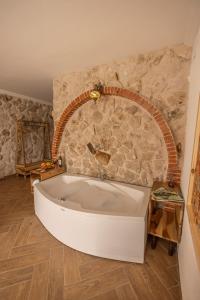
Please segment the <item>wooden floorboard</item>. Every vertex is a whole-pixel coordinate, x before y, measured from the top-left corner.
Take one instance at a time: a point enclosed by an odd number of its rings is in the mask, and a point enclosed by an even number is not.
[[[31,217],[25,217],[22,223],[21,224],[19,232],[18,232],[15,244],[15,247],[18,246],[26,245],[28,237],[29,237],[30,232],[32,224],[34,221],[34,216],[29,216]]]
[[[88,299],[92,300],[118,300],[118,297],[115,291],[116,290],[112,290],[112,291],[107,292],[91,298]]]
[[[1,244],[0,251],[0,260],[3,259],[5,259],[9,257],[9,254],[12,248],[15,243],[16,237],[20,229],[20,224],[15,224],[17,225],[11,225],[8,231],[0,234],[0,246]]]
[[[181,300],[181,294],[177,259],[177,255],[170,257],[167,253],[167,243],[160,240],[156,249],[152,250],[148,242],[147,244],[146,259],[143,265],[104,259],[86,254],[72,249],[64,245],[51,236],[34,214],[34,210],[33,195],[30,191],[29,179],[25,180],[21,177],[12,176],[0,181],[0,299],[5,300],[111,300]]]
[[[64,285],[68,285],[72,284],[77,283],[81,280],[80,273],[79,265],[77,255],[77,251],[74,250],[68,247],[64,247]]]
[[[50,253],[49,248],[48,250],[42,251],[40,253],[22,256],[14,258],[5,259],[0,261],[0,274],[3,272],[7,271],[12,270],[23,268],[27,266],[31,266],[38,263],[48,260],[50,255],[48,254]]]
[[[28,267],[22,268],[15,270],[13,270],[1,273],[0,276],[0,288],[2,288],[10,286],[24,281],[31,280],[32,278],[33,270],[33,266]]]
[[[80,276],[82,280],[87,279],[93,278],[105,273],[109,270],[110,271],[121,268],[123,265],[124,264],[118,261],[104,259],[100,259],[97,261],[89,262],[89,263],[82,265],[79,268],[80,272]]]
[[[0,299],[5,300],[24,300],[28,299],[30,288],[31,283],[30,281],[26,281],[19,284],[14,285],[1,289],[0,290]]]
[[[48,292],[48,288],[49,270],[49,261],[47,261],[40,264],[35,265],[33,268],[33,273],[30,291],[29,296],[29,300],[33,300],[38,299],[38,300],[43,299],[43,300],[47,299]]]
[[[155,255],[155,252],[151,251],[151,254],[147,255],[146,259],[146,263],[150,266],[154,273],[158,276],[160,280],[166,288],[170,288],[172,286],[177,285],[178,281],[177,271],[176,266],[172,266],[172,267],[167,266],[165,262],[162,257],[163,256],[157,255]]]
[[[124,269],[122,268],[110,272],[108,271],[104,274],[100,275],[93,279],[80,281],[78,284],[74,284],[65,288],[64,297],[65,300],[82,300],[89,299],[114,289],[119,286],[128,282],[128,278],[126,273]]]
[[[116,290],[117,298],[120,300],[138,300],[139,298],[137,296],[130,283],[123,285],[117,288]]]
[[[54,247],[61,246],[62,244],[55,239],[51,239],[37,243],[33,243],[22,246],[20,246],[12,248],[11,252],[10,253],[10,258],[23,256],[26,255],[37,254],[46,251],[50,251],[50,249]]]

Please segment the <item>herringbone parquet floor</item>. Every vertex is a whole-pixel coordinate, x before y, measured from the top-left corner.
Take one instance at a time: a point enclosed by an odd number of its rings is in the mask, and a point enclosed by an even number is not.
[[[108,260],[84,254],[63,245],[50,235],[34,215],[33,196],[30,192],[29,179],[19,178],[12,176],[0,181],[0,300],[7,300],[82,300],[86,299],[97,300],[181,300],[177,260],[177,256],[169,257],[167,254],[166,243],[159,243],[154,251],[147,245],[146,261],[144,265]]]

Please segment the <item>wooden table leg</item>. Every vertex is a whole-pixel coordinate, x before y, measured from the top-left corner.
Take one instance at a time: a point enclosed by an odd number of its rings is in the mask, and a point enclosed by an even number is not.
[[[169,256],[173,256],[174,252],[175,254],[176,247],[176,243],[175,243],[171,241],[169,241],[168,246],[168,254]]]
[[[157,237],[152,235],[151,238],[151,248],[154,249],[156,248],[157,242]]]

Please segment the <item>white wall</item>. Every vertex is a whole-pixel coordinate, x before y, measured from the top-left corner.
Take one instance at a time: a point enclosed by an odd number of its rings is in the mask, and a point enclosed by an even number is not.
[[[185,141],[185,150],[184,163],[182,175],[182,180],[181,184],[183,193],[185,199],[187,199],[188,189],[192,158],[193,150],[194,137],[195,133],[196,121],[200,91],[200,28],[198,33],[193,50],[193,55],[189,80],[190,81],[189,92],[189,97],[187,111],[187,119]],[[200,300],[200,271],[198,268],[196,259],[192,240],[187,212],[185,210],[182,239],[179,249],[179,263],[183,300]]]
[[[190,6],[188,9],[188,16],[186,22],[186,28],[185,32],[184,43],[187,45],[191,45],[193,46],[194,41],[197,34],[198,29],[200,22],[200,1],[198,0],[190,0]]]
[[[136,54],[158,49],[180,43],[192,44],[197,23],[199,19],[200,7],[200,0],[100,0],[58,0],[2,0],[0,4],[0,39],[1,43],[0,52],[0,88],[14,92],[38,98],[48,100],[52,99],[52,80],[62,73],[78,71],[86,67],[107,63],[113,60]]]

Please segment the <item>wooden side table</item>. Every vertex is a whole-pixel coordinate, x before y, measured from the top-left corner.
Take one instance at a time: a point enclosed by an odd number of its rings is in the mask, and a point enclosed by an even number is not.
[[[26,165],[20,164],[16,164],[16,173],[17,177],[19,175],[23,175],[26,180],[26,177],[30,175],[31,171],[32,171],[40,167],[41,162],[37,162],[37,163],[28,164]]]
[[[169,245],[168,252],[169,255],[173,255],[176,245],[180,242],[182,230],[183,217],[184,209],[184,202],[183,198],[180,200],[170,200],[169,198],[165,199],[157,197],[153,197],[151,192],[149,207],[148,229],[148,233],[152,236],[152,240],[151,244],[152,248],[156,248],[157,238],[158,237],[169,241]],[[154,182],[152,189],[153,192],[159,188],[163,187],[170,191],[178,193],[182,198],[182,194],[180,189],[180,185],[176,185],[174,188],[170,188],[167,182]]]
[[[41,181],[45,180],[52,177],[56,176],[60,174],[65,173],[65,169],[62,167],[54,167],[56,168],[46,169],[48,170],[43,170],[40,168],[33,170],[30,173],[30,177],[31,191],[33,191],[32,184],[34,180],[39,179]]]

